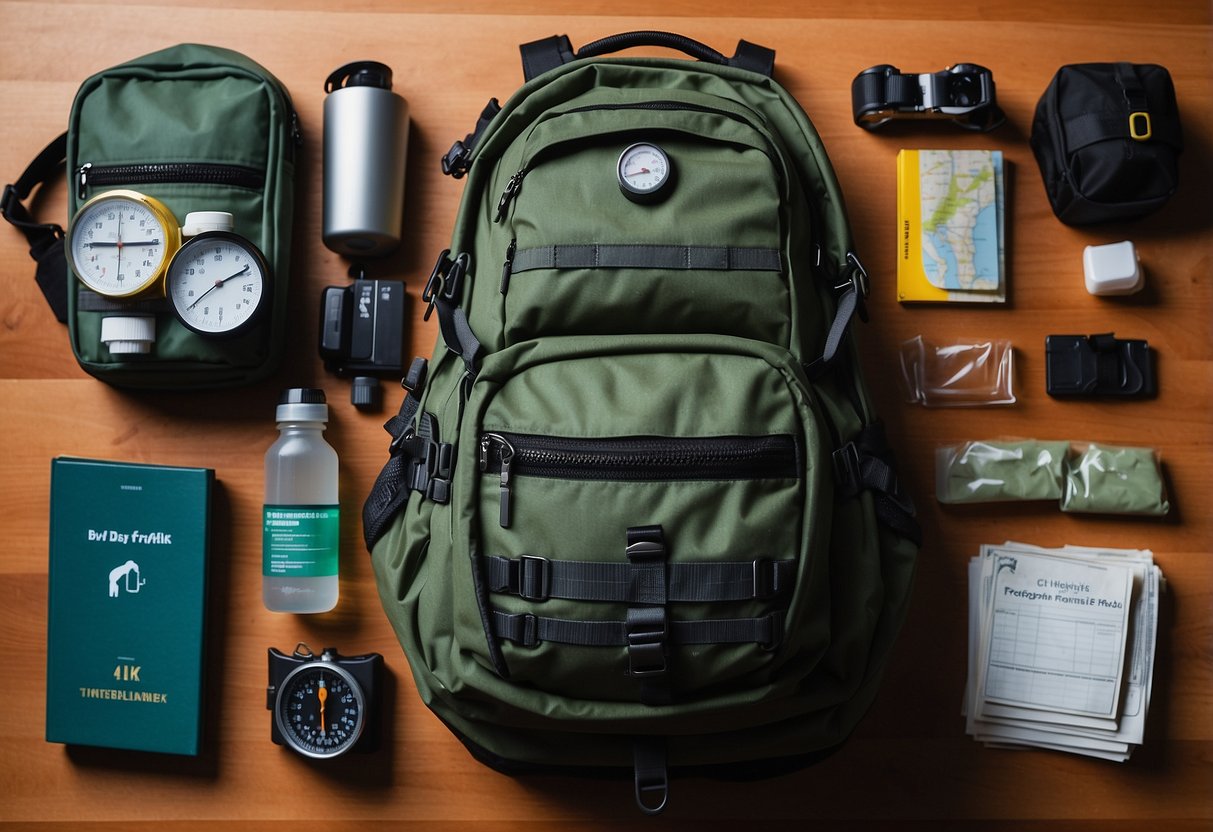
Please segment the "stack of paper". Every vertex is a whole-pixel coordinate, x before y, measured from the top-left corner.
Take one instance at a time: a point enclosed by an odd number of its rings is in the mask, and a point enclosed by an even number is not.
[[[1152,684],[1159,595],[1165,584],[1150,551],[1079,548],[1046,549],[1015,543],[983,547],[981,554],[970,562],[969,671],[965,698],[966,732],[987,745],[1043,747],[1123,762],[1142,741]]]

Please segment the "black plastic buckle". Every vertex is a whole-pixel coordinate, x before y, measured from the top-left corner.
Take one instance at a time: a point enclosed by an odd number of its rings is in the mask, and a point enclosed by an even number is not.
[[[549,599],[551,575],[549,560],[541,556],[523,555],[517,560],[517,593],[522,599],[533,602],[543,602]]]
[[[519,642],[523,647],[530,648],[536,648],[540,643],[538,631],[538,617],[532,614],[528,613],[523,615],[522,620],[522,625]]]
[[[767,618],[770,624],[770,638],[765,642],[759,644],[760,649],[766,652],[771,652],[776,650],[782,642],[783,636],[785,614],[782,610],[770,614]]]
[[[12,184],[7,184],[4,188],[2,197],[0,197],[0,213],[6,220],[10,220],[10,213],[14,204],[20,202],[17,192],[16,186]]]
[[[415,429],[410,425],[398,434],[394,434],[391,442],[389,445],[389,454],[394,456],[412,440],[416,435]]]
[[[439,255],[422,293],[422,301],[428,305],[422,319],[428,322],[439,297],[449,301],[455,298],[461,288],[461,281],[471,260],[468,254],[462,252],[453,260],[449,259],[450,249],[444,249]]]
[[[630,562],[637,561],[662,560],[666,559],[666,549],[662,542],[652,540],[640,540],[628,545],[625,550],[626,556]]]
[[[424,385],[428,370],[428,360],[421,357],[415,357],[413,360],[407,373],[401,380],[401,387],[410,394],[414,394]]]
[[[424,494],[435,503],[444,504],[450,500],[450,478],[454,449],[451,443],[433,441],[428,444],[425,459],[425,465],[427,482]]]
[[[776,580],[777,571],[773,562],[765,558],[758,558],[752,562],[752,597],[756,600],[770,600],[780,593]]]
[[[461,140],[456,140],[447,153],[441,158],[441,166],[443,174],[459,179],[466,175],[470,167],[471,149]]]
[[[860,298],[865,299],[869,296],[870,288],[870,280],[868,274],[855,253],[848,251],[846,257],[846,261],[852,266],[851,283],[855,288]]]
[[[846,499],[854,496],[859,492],[862,479],[858,446],[852,441],[847,443],[832,454],[832,460],[834,469],[836,484],[842,498]]]
[[[660,607],[629,608],[626,623],[629,664],[628,675],[632,677],[650,677],[664,673],[667,668],[667,636],[668,628],[665,609]]]

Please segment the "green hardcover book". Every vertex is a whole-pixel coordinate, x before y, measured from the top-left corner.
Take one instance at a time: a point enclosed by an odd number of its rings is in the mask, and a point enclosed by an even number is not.
[[[53,742],[197,755],[200,741],[209,513],[213,470],[59,458],[52,461],[50,531],[46,740]]]

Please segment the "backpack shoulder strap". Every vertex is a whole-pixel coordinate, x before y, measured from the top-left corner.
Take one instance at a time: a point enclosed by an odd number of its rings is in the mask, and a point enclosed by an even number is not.
[[[63,133],[51,142],[29,165],[16,183],[5,186],[0,203],[0,215],[24,234],[30,245],[30,254],[37,264],[35,279],[59,322],[67,321],[67,265],[62,241],[65,230],[55,223],[37,223],[23,204],[38,185],[48,182],[65,165],[67,134]]]

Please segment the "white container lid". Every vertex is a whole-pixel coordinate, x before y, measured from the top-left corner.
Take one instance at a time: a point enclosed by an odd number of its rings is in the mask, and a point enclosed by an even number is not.
[[[231,213],[219,211],[198,211],[187,213],[181,230],[182,236],[191,237],[209,231],[224,231],[231,232],[234,227],[234,218]]]
[[[112,355],[131,354],[147,354],[155,340],[155,318],[143,316],[112,316],[103,318],[101,323],[100,340],[109,350]]]
[[[1086,289],[1093,295],[1127,295],[1139,291],[1144,284],[1144,277],[1134,245],[1130,240],[1111,244],[1085,247],[1083,258]]]

